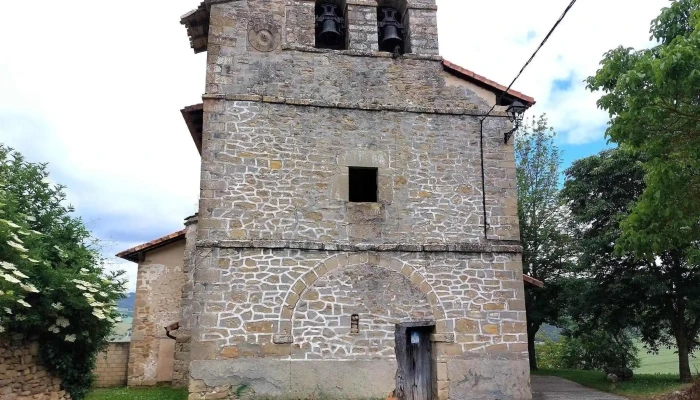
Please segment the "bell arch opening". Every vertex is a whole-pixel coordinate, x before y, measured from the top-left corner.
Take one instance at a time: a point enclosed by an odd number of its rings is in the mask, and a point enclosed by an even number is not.
[[[378,0],[377,17],[379,47],[379,51],[403,54],[411,52],[410,47],[410,30],[408,14],[407,0]]]
[[[316,0],[315,13],[315,47],[323,49],[344,50],[348,48],[348,26],[346,18],[347,12],[346,0]]]

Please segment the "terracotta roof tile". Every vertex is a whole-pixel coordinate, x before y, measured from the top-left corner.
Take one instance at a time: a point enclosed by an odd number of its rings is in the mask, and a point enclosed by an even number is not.
[[[523,281],[537,287],[542,288],[544,287],[544,283],[543,282],[531,277],[527,275],[523,275]]]
[[[443,60],[443,65],[445,69],[457,75],[498,92],[503,93],[507,88],[507,87],[476,73],[472,71],[445,60]],[[523,102],[528,106],[532,106],[536,103],[535,99],[520,92],[510,89],[507,94]]]
[[[185,230],[181,230],[179,231],[131,248],[116,254],[117,257],[138,263],[139,254],[156,249],[183,239],[185,238]]]

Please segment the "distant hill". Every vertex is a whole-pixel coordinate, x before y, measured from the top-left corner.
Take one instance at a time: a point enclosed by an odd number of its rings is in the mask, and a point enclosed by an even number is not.
[[[553,341],[558,342],[560,339],[561,329],[551,325],[547,324],[543,324],[540,328],[538,335],[542,335]]]
[[[134,306],[135,297],[135,293],[133,292],[129,292],[131,293],[127,293],[127,297],[118,301],[117,303],[117,307],[129,310],[133,312]]]

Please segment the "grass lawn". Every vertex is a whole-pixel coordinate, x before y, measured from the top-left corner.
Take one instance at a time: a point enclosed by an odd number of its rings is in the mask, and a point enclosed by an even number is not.
[[[673,349],[660,349],[658,355],[651,354],[646,351],[639,342],[637,346],[639,350],[639,357],[641,361],[641,366],[633,372],[643,374],[679,374],[678,360],[678,356]],[[691,358],[691,370],[694,374],[700,370],[700,358]],[[700,357],[700,352],[695,352],[696,357]]]
[[[85,400],[184,400],[188,397],[186,389],[175,389],[167,387],[157,387],[153,388],[134,389],[124,388],[95,389],[90,392]]]
[[[540,375],[555,376],[570,380],[585,386],[596,389],[601,391],[608,392],[633,399],[646,399],[652,396],[671,392],[689,387],[690,385],[684,384],[680,384],[678,375],[672,374],[636,374],[631,381],[618,383],[614,386],[608,382],[604,373],[595,371],[542,370],[531,372],[535,375]]]

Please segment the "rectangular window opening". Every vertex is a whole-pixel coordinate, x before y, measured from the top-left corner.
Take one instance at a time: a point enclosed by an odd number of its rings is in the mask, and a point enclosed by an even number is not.
[[[349,202],[377,202],[378,200],[377,192],[378,188],[378,168],[349,167]]]

